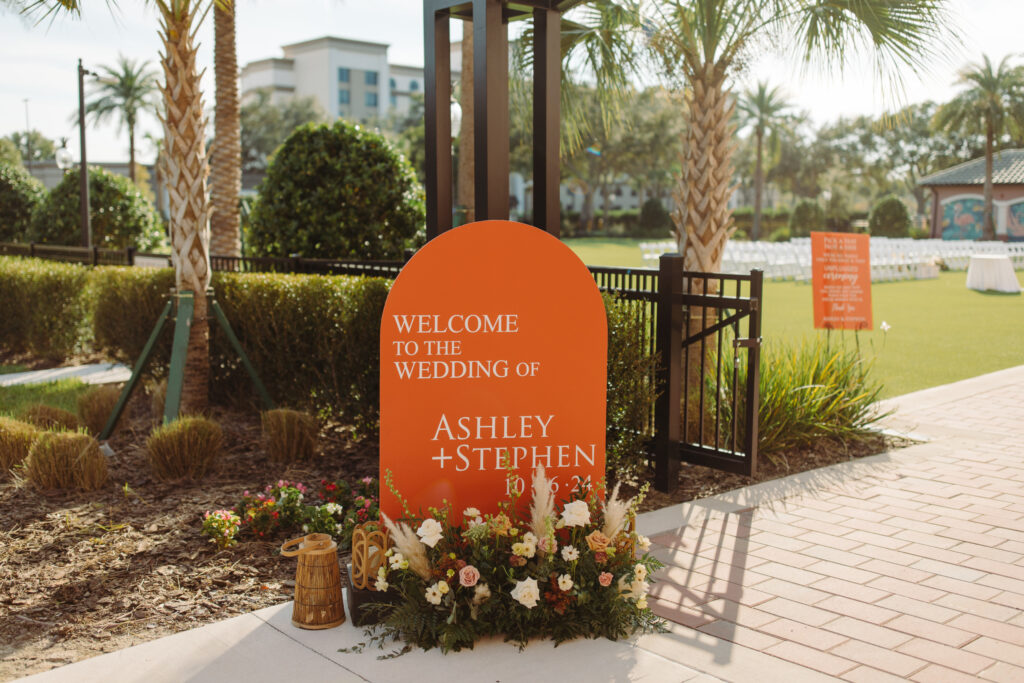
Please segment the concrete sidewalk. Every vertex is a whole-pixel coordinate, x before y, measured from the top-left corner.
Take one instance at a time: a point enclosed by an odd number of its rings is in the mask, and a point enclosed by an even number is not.
[[[889,400],[884,407],[895,409],[885,426],[929,440],[905,449],[805,473],[642,515],[637,526],[654,540],[654,551],[666,564],[652,593],[652,607],[670,621],[671,632],[619,641],[574,641],[554,649],[549,643],[535,642],[522,653],[501,642],[482,642],[474,651],[451,655],[415,651],[392,660],[378,660],[381,650],[341,653],[367,639],[349,624],[328,631],[305,631],[291,627],[289,603],[57,669],[28,679],[42,681],[276,681],[283,680],[404,681],[685,681],[794,682],[841,679],[851,681],[1024,681],[1024,370],[1023,366]]]
[[[93,365],[72,366],[0,375],[0,388],[18,385],[39,384],[74,378],[88,384],[101,384],[126,382],[131,376],[131,369],[123,365],[114,363],[102,363]]]

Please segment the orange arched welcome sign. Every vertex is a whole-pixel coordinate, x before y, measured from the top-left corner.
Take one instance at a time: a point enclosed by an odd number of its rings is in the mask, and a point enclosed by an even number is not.
[[[458,523],[463,509],[470,506],[492,513],[513,487],[529,498],[532,470],[541,464],[558,487],[557,498],[567,498],[581,479],[595,484],[604,476],[607,324],[603,302],[589,270],[568,247],[542,230],[510,221],[484,221],[449,230],[428,243],[410,260],[396,280],[386,302],[381,329],[380,465],[382,477],[390,469],[396,489],[406,498],[414,515],[449,501]],[[380,507],[393,519],[404,516],[398,498],[384,488]],[[511,481],[506,477],[505,462],[517,471]]]

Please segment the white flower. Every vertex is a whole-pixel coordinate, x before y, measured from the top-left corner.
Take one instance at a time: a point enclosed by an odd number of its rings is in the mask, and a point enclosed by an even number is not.
[[[636,605],[638,609],[645,609],[648,607],[647,598],[644,594],[637,600]]]
[[[302,525],[302,527],[303,533],[308,533],[309,529],[308,525],[306,524]]]
[[[557,579],[559,588],[563,591],[569,591],[573,587],[574,583],[570,575],[566,574],[562,574]]]
[[[540,595],[537,580],[533,578],[529,578],[521,581],[517,581],[515,588],[510,593],[515,600],[524,606],[531,609],[536,606]]]
[[[329,514],[333,515],[337,514],[341,514],[343,510],[342,506],[336,503],[332,502],[324,505],[324,509],[325,508]]]
[[[890,330],[891,329],[891,325],[887,323],[887,322],[883,320],[880,325],[880,327],[881,331],[886,332]]]
[[[389,559],[390,568],[393,569],[401,568],[401,565],[404,560],[404,556],[399,552],[395,552]]]
[[[404,559],[400,562],[399,567],[399,569],[401,569],[405,570],[409,568],[409,561]]]
[[[378,578],[375,582],[375,590],[382,592],[387,591],[389,587],[389,583],[383,578]]]
[[[434,605],[440,605],[442,599],[442,595],[436,583],[425,590],[425,596],[428,602]]]
[[[463,512],[464,517],[469,518],[475,518],[481,516],[481,512],[477,508],[473,507],[468,507]]]
[[[577,560],[579,557],[579,551],[575,547],[571,545],[567,545],[562,548],[561,553],[562,559],[568,562]]]
[[[642,535],[638,535],[637,540],[637,544],[640,550],[646,553],[650,549],[651,543],[650,539],[646,536]]]
[[[584,526],[590,522],[590,511],[586,502],[581,500],[568,503],[564,506],[561,518],[564,522],[566,526]]]
[[[387,569],[383,566],[380,566],[377,571],[377,573],[378,577],[382,579],[386,577],[387,573]]]
[[[340,534],[342,533],[344,528],[342,524],[336,524],[335,527],[335,532],[336,534]]]
[[[642,581],[646,579],[648,574],[646,566],[642,564],[636,564],[634,568],[634,573],[635,579]]]
[[[536,546],[538,542],[538,537],[531,532],[526,532],[522,539],[524,543]]]
[[[617,584],[618,589],[623,599],[630,599],[639,600],[647,594],[649,587],[645,581],[637,579],[629,580],[630,577],[627,575],[620,578]]]
[[[480,604],[487,600],[491,596],[491,592],[487,584],[481,582],[476,585],[473,598],[473,604],[476,605]]]
[[[441,581],[434,584],[442,595],[446,594],[450,591],[450,587],[447,582]]]
[[[428,518],[422,522],[416,533],[421,539],[424,544],[432,548],[440,541],[443,535],[443,529],[439,522],[432,518]]]

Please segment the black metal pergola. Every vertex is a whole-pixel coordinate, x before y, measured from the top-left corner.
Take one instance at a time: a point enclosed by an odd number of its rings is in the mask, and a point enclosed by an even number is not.
[[[427,236],[428,240],[453,227],[451,126],[450,115],[451,84],[449,19],[472,20],[474,44],[473,58],[475,183],[475,219],[507,219],[509,212],[509,138],[508,21],[534,17],[533,156],[534,204],[533,225],[558,236],[560,223],[559,172],[560,109],[560,26],[562,13],[585,0],[424,0],[426,170]]]

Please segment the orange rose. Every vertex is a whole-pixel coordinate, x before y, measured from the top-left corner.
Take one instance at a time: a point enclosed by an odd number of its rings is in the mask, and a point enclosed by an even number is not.
[[[593,551],[605,551],[611,541],[611,540],[599,530],[595,530],[585,538],[589,548]]]

